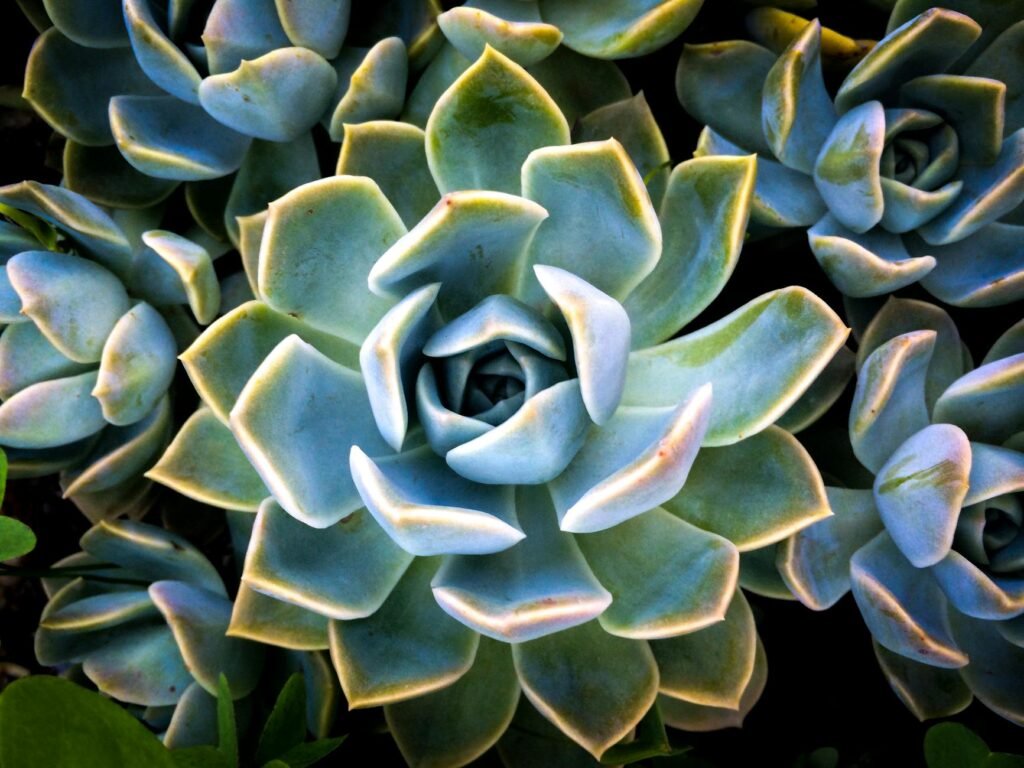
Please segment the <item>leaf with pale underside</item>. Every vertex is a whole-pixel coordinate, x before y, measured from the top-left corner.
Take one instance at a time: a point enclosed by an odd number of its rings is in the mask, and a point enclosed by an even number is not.
[[[472,0],[464,5],[450,9],[438,17],[437,23],[447,39],[465,58],[474,59],[481,55],[488,45],[523,66],[529,66],[540,61],[552,53],[562,40],[562,32],[555,26],[542,21],[536,0],[521,2],[517,0]]]
[[[1008,439],[1018,430],[1024,416],[1024,352],[985,364],[966,374],[952,383],[936,402],[933,414],[934,421],[948,422],[961,427],[971,439],[998,444]]]
[[[44,381],[28,386],[0,404],[0,441],[5,447],[35,449],[56,447],[84,439],[100,431],[106,424],[99,402],[90,394],[97,381],[97,371]]]
[[[328,618],[290,603],[277,600],[251,589],[242,581],[233,605],[231,620],[226,632],[228,636],[246,639],[279,647],[297,650],[319,650],[328,648]]]
[[[665,45],[688,27],[703,4],[703,0],[634,0],[624,3],[611,0],[598,0],[582,5],[569,0],[540,0],[541,14],[545,21],[557,26],[565,35],[565,45],[583,54],[600,59],[632,58],[649,53]]]

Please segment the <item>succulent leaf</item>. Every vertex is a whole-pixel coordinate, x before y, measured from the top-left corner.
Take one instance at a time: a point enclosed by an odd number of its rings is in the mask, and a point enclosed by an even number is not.
[[[550,55],[562,41],[563,35],[559,28],[542,20],[537,0],[523,2],[516,0],[475,0],[448,10],[438,16],[437,22],[448,41],[464,56],[472,60],[480,56],[488,45],[522,66],[530,66]]]

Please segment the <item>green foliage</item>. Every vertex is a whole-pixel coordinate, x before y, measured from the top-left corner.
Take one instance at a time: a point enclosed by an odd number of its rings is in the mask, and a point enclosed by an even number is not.
[[[928,768],[1024,768],[1024,755],[991,752],[984,740],[964,725],[953,722],[944,722],[930,728],[925,737],[924,744],[924,755]]]
[[[34,549],[36,542],[36,536],[29,527],[18,520],[5,516],[0,516],[0,561],[6,561],[26,554]],[[2,502],[5,492],[7,473],[7,462],[5,454],[0,449],[0,502]]]

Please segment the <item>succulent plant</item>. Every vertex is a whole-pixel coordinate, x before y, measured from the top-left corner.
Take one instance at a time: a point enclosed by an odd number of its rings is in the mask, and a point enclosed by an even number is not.
[[[806,226],[811,249],[833,283],[848,297],[879,296],[918,281],[939,300],[961,306],[994,306],[1024,297],[1024,218],[1024,105],[1020,42],[1024,33],[1024,6],[1019,2],[993,3],[982,0],[953,0],[936,9],[917,1],[896,3],[886,36],[858,63],[832,95],[826,87],[821,65],[823,31],[817,22],[807,25],[780,56],[754,43],[735,41],[689,46],[682,55],[677,75],[677,91],[684,106],[705,124],[697,155],[759,153],[759,173],[751,220],[763,231]]]
[[[190,206],[219,234],[237,238],[236,216],[261,211],[269,200],[320,175],[311,129],[320,123],[338,141],[345,123],[397,116],[404,101],[409,62],[429,57],[436,48],[435,0],[395,0],[365,6],[354,44],[347,43],[351,2],[328,0],[218,0],[210,5],[149,0],[106,0],[86,5],[70,0],[45,3],[52,26],[41,34],[30,55],[25,78],[25,98],[67,140],[64,157],[65,184],[102,204],[123,207],[149,206],[165,198],[183,181]],[[373,44],[362,48],[359,33]]]
[[[91,517],[145,510],[151,484],[141,476],[165,448],[172,429],[168,390],[177,367],[178,337],[187,343],[196,326],[183,311],[186,304],[201,324],[214,319],[219,303],[219,289],[210,252],[200,243],[157,228],[151,210],[115,218],[77,193],[33,181],[0,188],[0,303],[0,445],[7,451],[12,478],[60,473],[64,491]]]
[[[38,662],[67,671],[80,670],[102,693],[137,709],[139,716],[162,734],[165,745],[176,748],[216,743],[218,682],[225,676],[232,699],[247,699],[269,674],[299,668],[305,672],[308,727],[321,738],[332,724],[337,702],[336,688],[326,660],[317,654],[288,652],[286,659],[269,656],[259,644],[225,635],[233,606],[219,573],[200,551],[179,535],[152,525],[129,521],[102,521],[81,538],[82,551],[58,562],[43,583],[49,599],[41,618],[35,641]]]
[[[871,489],[829,487],[828,494],[835,516],[798,532],[780,547],[777,564],[794,595],[814,609],[828,608],[850,589],[874,638],[880,664],[896,693],[921,720],[960,712],[975,697],[997,713],[1024,726],[1024,596],[1024,528],[1021,514],[1024,486],[1024,320],[1003,335],[973,371],[953,322],[943,310],[924,302],[891,298],[865,330],[859,354],[859,372],[848,429],[855,456],[874,477]]]
[[[738,552],[762,548],[830,514],[819,473],[797,441],[777,425],[840,349],[848,331],[824,302],[800,287],[767,293],[703,329],[666,342],[718,295],[739,257],[754,181],[754,158],[700,158],[673,168],[654,204],[631,158],[616,139],[570,144],[569,124],[549,94],[523,68],[489,46],[437,101],[424,130],[403,123],[369,122],[345,140],[338,175],[298,187],[242,223],[242,254],[257,298],[215,321],[181,358],[205,404],[184,425],[150,476],[191,497],[225,508],[257,513],[229,633],[299,650],[329,648],[350,708],[383,705],[390,728],[409,763],[462,765],[496,743],[514,717],[520,725],[498,747],[508,762],[522,762],[530,736],[555,727],[597,757],[627,735],[658,700],[666,723],[699,731],[739,723],[761,692],[767,670],[748,605],[737,586]],[[589,122],[595,132],[630,124],[603,110]],[[586,756],[567,741],[562,755]]]

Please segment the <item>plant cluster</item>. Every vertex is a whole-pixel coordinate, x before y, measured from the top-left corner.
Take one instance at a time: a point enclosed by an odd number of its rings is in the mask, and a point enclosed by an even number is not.
[[[779,8],[733,0],[753,39],[688,43],[687,29],[701,21],[703,0],[400,0],[363,4],[340,0],[18,0],[40,33],[25,67],[24,100],[64,143],[60,186],[27,180],[0,188],[0,482],[57,476],[61,491],[90,521],[79,550],[38,571],[47,600],[34,633],[36,662],[116,703],[50,677],[18,681],[0,699],[0,715],[30,731],[30,713],[52,707],[102,735],[110,762],[134,750],[154,766],[310,766],[339,748],[338,712],[382,707],[385,727],[409,766],[464,766],[487,754],[509,766],[621,765],[665,757],[694,766],[676,734],[739,727],[765,690],[769,663],[747,595],[794,600],[823,611],[852,591],[892,690],[920,720],[957,714],[973,700],[1024,726],[1024,40],[1023,0],[897,0],[877,40],[860,40]],[[793,285],[734,302],[727,288],[746,247],[801,228],[835,295]],[[675,82],[680,105],[704,128],[690,158],[670,157],[668,131],[615,61],[646,56],[684,36]],[[35,747],[0,728],[0,765],[73,764],[77,735]],[[30,577],[17,561],[50,533],[0,515],[2,572]],[[996,306],[1015,320],[982,356],[964,341],[955,321]],[[967,731],[928,737],[980,765],[1013,765]],[[837,765],[838,755],[819,749],[800,764]]]

